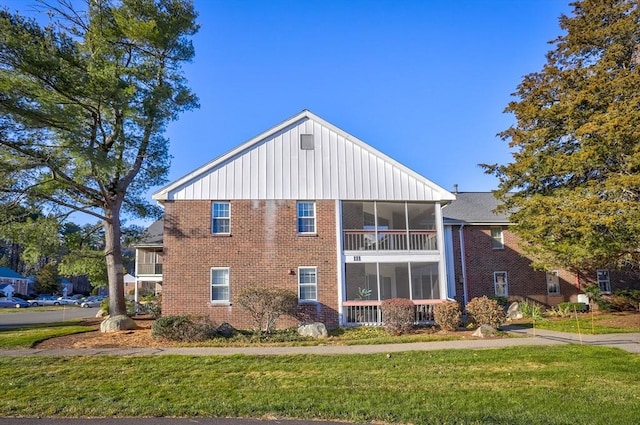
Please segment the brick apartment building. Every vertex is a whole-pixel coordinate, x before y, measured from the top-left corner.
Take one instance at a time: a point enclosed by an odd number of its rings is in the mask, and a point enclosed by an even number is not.
[[[153,196],[164,208],[161,240],[137,246],[136,279],[155,279],[162,286],[163,314],[195,314],[208,316],[217,322],[228,322],[239,328],[250,325],[245,314],[234,302],[238,291],[248,285],[271,285],[290,289],[298,293],[300,308],[312,320],[322,321],[329,326],[381,323],[380,302],[386,298],[404,297],[414,301],[417,320],[429,320],[435,303],[442,302],[454,288],[447,288],[442,207],[455,199],[454,195],[349,134],[305,110],[156,192]]]
[[[578,296],[587,284],[598,284],[603,293],[609,293],[617,289],[640,287],[638,276],[631,271],[618,271],[602,268],[576,273],[560,268],[554,269],[547,272],[533,269],[531,265],[532,261],[521,248],[517,237],[509,228],[511,224],[506,215],[494,213],[498,202],[491,192],[455,192],[456,200],[443,208],[448,277],[450,282],[450,287],[455,287],[455,298],[464,305],[472,298],[484,295],[505,297],[510,300],[529,299],[547,306],[552,306],[565,301],[578,301]]]

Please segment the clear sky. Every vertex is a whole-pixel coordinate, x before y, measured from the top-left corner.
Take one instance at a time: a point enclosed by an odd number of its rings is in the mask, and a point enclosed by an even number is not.
[[[169,179],[173,181],[304,109],[309,110],[409,167],[449,191],[456,182],[461,191],[488,191],[496,188],[497,180],[484,174],[478,163],[509,162],[509,146],[495,135],[513,122],[513,117],[502,113],[524,74],[541,70],[551,40],[562,34],[557,21],[560,15],[572,13],[567,0],[434,0],[412,1],[307,0],[301,1],[195,0],[201,29],[194,39],[196,54],[194,61],[184,67],[185,74],[200,100],[201,108],[183,114],[168,129],[173,159]],[[11,9],[25,9],[33,0],[0,0]]]

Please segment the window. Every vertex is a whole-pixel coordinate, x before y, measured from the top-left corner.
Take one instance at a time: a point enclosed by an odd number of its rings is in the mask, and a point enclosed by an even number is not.
[[[602,293],[607,293],[611,292],[610,280],[609,271],[607,270],[597,270],[597,275],[598,285]]]
[[[305,233],[307,234],[316,233],[315,203],[316,202],[310,201],[299,201],[297,204],[297,229],[298,233]]]
[[[317,267],[300,267],[298,270],[299,296],[299,300],[304,301],[317,301]]]
[[[504,249],[503,229],[499,226],[493,226],[495,227],[491,227],[492,249]]]
[[[560,295],[560,289],[558,271],[554,270],[546,273],[546,278],[548,295]]]
[[[230,206],[229,202],[213,202],[212,207],[212,234],[230,234]]]
[[[494,282],[495,294],[496,296],[507,297],[508,295],[508,291],[507,272],[503,271],[498,272],[494,272]]]
[[[229,302],[229,268],[211,268],[211,302]]]

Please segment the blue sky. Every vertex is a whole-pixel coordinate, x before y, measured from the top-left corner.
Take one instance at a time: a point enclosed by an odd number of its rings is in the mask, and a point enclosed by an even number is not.
[[[457,183],[461,191],[488,191],[496,188],[497,180],[484,174],[478,163],[508,162],[511,158],[507,144],[495,135],[513,122],[513,118],[503,112],[523,75],[542,69],[550,41],[561,34],[557,18],[572,11],[566,0],[489,0],[357,1],[310,0],[302,1],[195,0],[201,29],[194,39],[196,58],[183,68],[192,88],[200,98],[200,109],[184,113],[168,129],[173,159],[169,179],[173,181],[304,109],[308,109],[449,190]],[[11,9],[25,9],[33,0],[0,0]]]

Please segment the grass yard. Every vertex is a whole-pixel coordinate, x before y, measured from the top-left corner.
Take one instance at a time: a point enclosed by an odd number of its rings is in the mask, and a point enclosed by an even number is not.
[[[131,357],[0,357],[0,363],[0,416],[50,416],[73,417],[136,416],[190,416],[329,419],[362,422],[430,424],[637,424],[640,408],[640,356],[610,348],[569,345],[544,347],[520,347],[484,350],[457,350],[401,353],[390,355],[306,356],[277,356],[271,357],[229,356],[194,357],[184,356]]]
[[[640,314],[633,312],[605,313],[598,312],[594,314],[588,313],[580,313],[575,316],[561,318],[555,317],[546,318],[535,321],[535,327],[539,329],[574,333],[593,334],[632,333],[640,332]],[[529,326],[534,326],[534,322],[530,319],[525,319],[517,323]]]
[[[23,327],[19,329],[12,329],[0,330],[0,349],[25,348],[30,348],[36,343],[47,339],[67,335],[86,332],[95,330],[95,326],[85,326],[80,324],[80,320],[73,320],[63,322],[48,324],[45,325],[41,324]]]

